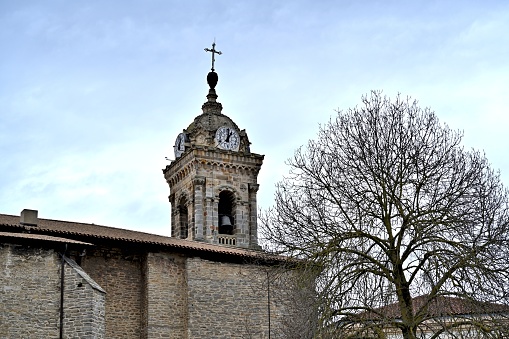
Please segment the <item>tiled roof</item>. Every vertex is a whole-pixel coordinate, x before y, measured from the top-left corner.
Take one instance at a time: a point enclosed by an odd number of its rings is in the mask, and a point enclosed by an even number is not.
[[[263,260],[278,261],[283,258],[268,257],[264,252],[232,247],[222,246],[195,241],[191,241],[147,233],[118,228],[84,223],[46,219],[38,218],[38,226],[33,226],[21,225],[19,216],[0,214],[0,225],[4,231],[15,232],[29,232],[32,234],[42,234],[77,240],[85,240],[91,243],[93,239],[102,240],[109,240],[129,243],[153,245],[170,248],[183,251],[207,252],[213,254],[217,254]]]
[[[24,239],[35,240],[39,240],[51,242],[68,243],[83,245],[92,245],[92,244],[80,241],[70,239],[39,234],[23,233],[0,232],[0,238]]]
[[[450,316],[467,315],[509,312],[509,305],[495,303],[475,301],[457,297],[439,296],[430,303],[427,314],[428,317],[439,317]],[[356,318],[364,319],[377,319],[381,317],[392,319],[397,319],[401,317],[401,315],[398,303],[394,303],[374,310],[373,312],[364,312],[356,316]],[[427,296],[418,296],[413,299],[413,311],[417,312],[420,308],[424,306],[427,301]]]

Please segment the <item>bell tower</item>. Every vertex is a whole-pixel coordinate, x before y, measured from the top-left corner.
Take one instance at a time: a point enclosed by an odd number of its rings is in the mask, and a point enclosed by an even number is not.
[[[174,147],[175,159],[163,170],[164,176],[170,188],[171,218],[172,237],[229,246],[258,249],[257,224],[257,205],[256,198],[258,189],[257,178],[264,156],[250,152],[250,144],[246,131],[241,129],[228,117],[222,113],[222,105],[217,100],[216,88],[218,76],[214,69],[215,54],[221,54],[212,43],[212,49],[204,49],[212,54],[212,67],[207,76],[209,90],[206,101],[202,106],[202,114],[198,115],[191,124],[177,136]]]

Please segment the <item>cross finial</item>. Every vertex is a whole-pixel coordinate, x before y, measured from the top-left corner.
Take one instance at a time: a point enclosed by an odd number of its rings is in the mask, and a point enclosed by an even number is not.
[[[212,66],[211,70],[214,71],[215,54],[221,55],[223,53],[220,51],[215,50],[215,40],[212,44],[212,49],[205,48],[204,50],[207,52],[211,52],[212,54]]]

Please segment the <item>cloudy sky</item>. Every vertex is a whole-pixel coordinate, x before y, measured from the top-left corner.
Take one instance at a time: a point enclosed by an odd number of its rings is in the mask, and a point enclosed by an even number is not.
[[[464,145],[485,151],[494,168],[500,169],[504,183],[509,186],[509,159],[507,155],[509,116],[507,112],[509,93],[509,1],[356,1],[352,0],[266,1],[178,1],[174,0],[120,1],[16,1],[0,0],[0,213],[17,214],[24,208],[38,209],[40,217],[93,223],[169,235],[170,221],[169,189],[161,171],[168,163],[164,157],[173,158],[173,146],[176,136],[200,113],[208,88],[205,78],[210,66],[210,54],[203,51],[215,40],[222,55],[217,57],[216,70],[220,76],[217,91],[225,113],[249,133],[252,151],[266,156],[260,175],[259,205],[265,209],[272,204],[274,185],[288,171],[283,162],[299,147],[315,136],[319,125],[335,114],[335,109],[347,109],[360,103],[361,96],[372,90],[380,90],[392,97],[399,93],[419,100],[421,106],[431,107],[450,127],[465,131]]]

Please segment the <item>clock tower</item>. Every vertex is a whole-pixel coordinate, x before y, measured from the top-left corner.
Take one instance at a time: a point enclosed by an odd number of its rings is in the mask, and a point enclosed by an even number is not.
[[[256,198],[258,189],[257,178],[264,156],[250,152],[250,144],[246,131],[241,129],[227,116],[222,113],[222,105],[218,102],[215,88],[219,78],[214,69],[214,54],[222,54],[214,48],[205,50],[212,53],[212,68],[207,77],[209,88],[207,100],[202,106],[202,114],[196,117],[193,122],[176,137],[174,148],[175,160],[163,170],[164,176],[170,188],[171,218],[172,237],[229,246],[258,249],[257,228],[257,205]]]

